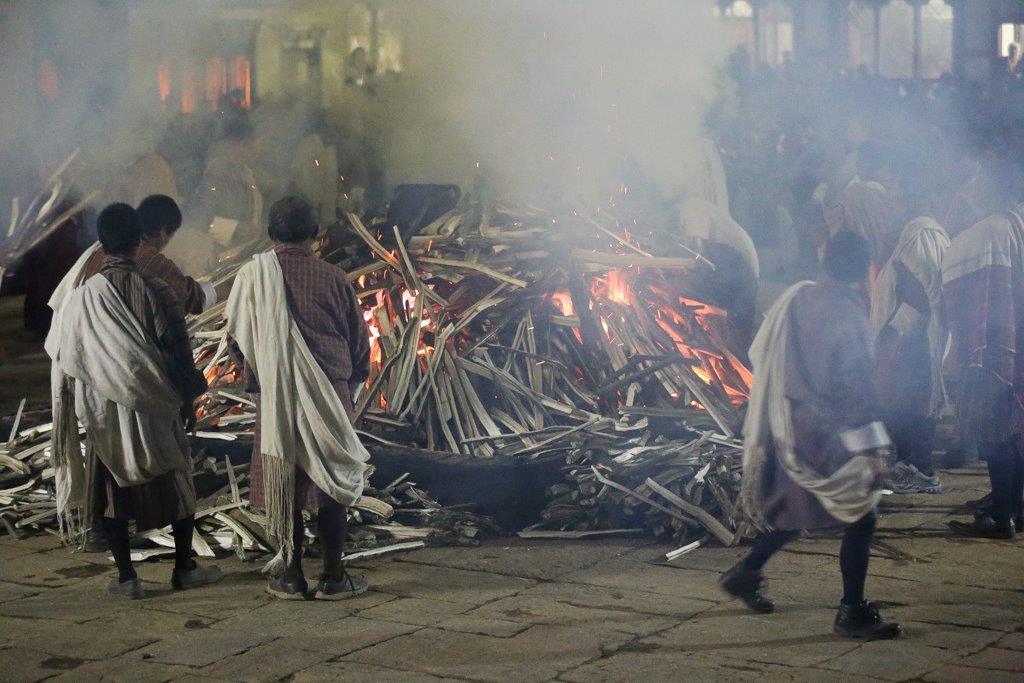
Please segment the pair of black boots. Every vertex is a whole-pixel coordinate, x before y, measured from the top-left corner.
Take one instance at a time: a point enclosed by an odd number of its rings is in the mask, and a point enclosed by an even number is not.
[[[834,624],[834,632],[844,636],[871,640],[892,639],[899,637],[902,632],[901,624],[882,621],[877,604],[864,601],[859,604],[849,605],[841,602]],[[730,569],[720,578],[719,583],[723,590],[729,595],[740,599],[753,611],[764,614],[771,613],[775,610],[775,603],[762,593],[763,576],[760,571],[749,571],[741,562]]]

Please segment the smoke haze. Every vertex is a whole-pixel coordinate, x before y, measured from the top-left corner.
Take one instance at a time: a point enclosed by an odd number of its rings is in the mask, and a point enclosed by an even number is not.
[[[706,0],[646,0],[642,3],[589,0],[486,2],[475,0],[414,0],[381,3],[385,25],[401,38],[403,72],[383,79],[374,104],[350,108],[364,120],[348,122],[379,150],[391,185],[401,182],[455,182],[467,189],[484,177],[493,196],[538,202],[581,198],[591,202],[618,189],[625,169],[636,169],[668,197],[696,183],[703,112],[719,89],[726,42]],[[157,61],[181,55],[215,55],[226,40],[248,41],[248,36],[226,36],[210,28],[220,10],[240,3],[187,0],[127,5],[97,0],[54,3],[8,2],[0,10],[3,58],[0,73],[4,127],[0,143],[6,154],[3,193],[13,185],[28,186],[80,145],[101,179],[155,147],[172,119],[155,105]],[[260,5],[290,19],[301,16],[307,24],[321,22],[337,35],[351,3],[284,0]],[[309,125],[308,107],[296,105],[292,114],[280,94],[272,115],[255,115],[257,130],[276,140],[297,140]],[[59,96],[49,100],[40,91],[39,61],[49,60],[61,73]],[[332,116],[346,116],[344,102]]]
[[[602,196],[616,189],[622,169],[634,165],[667,196],[693,185],[700,170],[699,139],[702,135],[702,116],[722,80],[720,69],[726,50],[720,27],[704,0],[625,2],[598,0],[491,2],[447,0],[403,4],[387,17],[400,24],[405,68],[387,113],[390,137],[385,148],[393,180],[467,183],[479,165],[497,194],[536,200]]]

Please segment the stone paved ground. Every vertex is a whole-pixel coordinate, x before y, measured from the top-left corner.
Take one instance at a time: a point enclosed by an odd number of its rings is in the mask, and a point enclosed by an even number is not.
[[[102,556],[70,554],[49,537],[0,541],[0,679],[7,681],[66,680],[386,681],[461,680],[500,681],[706,680],[829,680],[1024,681],[1024,541],[981,541],[950,537],[944,525],[960,503],[983,492],[985,479],[981,468],[946,474],[946,495],[889,497],[873,557],[868,594],[888,605],[885,614],[904,622],[907,636],[902,641],[865,643],[841,639],[830,633],[839,583],[836,539],[799,540],[769,566],[769,590],[781,605],[776,615],[753,615],[719,593],[714,580],[744,551],[714,547],[692,552],[670,565],[661,562],[667,548],[637,540],[589,542],[493,541],[478,549],[430,549],[361,567],[371,578],[374,590],[348,603],[281,603],[263,594],[257,567],[232,558],[219,561],[228,577],[216,586],[178,594],[167,590],[168,562],[144,564],[140,572],[150,583],[151,597],[136,603],[108,602],[102,591],[112,572]]]

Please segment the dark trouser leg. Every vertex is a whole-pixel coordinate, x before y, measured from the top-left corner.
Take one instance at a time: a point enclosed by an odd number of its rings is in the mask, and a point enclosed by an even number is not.
[[[886,425],[892,437],[895,447],[897,460],[910,464],[926,475],[930,477],[933,473],[933,461],[932,452],[935,427],[934,422],[924,416],[904,411],[894,411],[886,418]]]
[[[1011,513],[1018,517],[1024,516],[1024,450],[1020,443],[1015,444],[1013,461],[1014,465],[1014,472],[1010,494]],[[1024,529],[1018,529],[1018,531],[1024,531]]]
[[[760,572],[769,559],[785,545],[799,535],[799,531],[773,531],[761,535],[748,555],[743,561],[744,570],[754,572]]]
[[[324,578],[336,581],[341,581],[342,571],[343,546],[347,533],[347,511],[345,507],[332,501],[326,505],[320,506],[318,514],[318,524],[323,555],[323,570]]]
[[[872,512],[846,528],[839,555],[843,584],[843,594],[842,603],[849,605],[860,605],[864,600],[864,588],[870,556],[870,545],[876,523],[876,515]]]
[[[1016,462],[1020,457],[1019,451],[1013,442],[978,442],[979,454],[987,463],[992,493],[992,517],[997,523],[1004,524],[1014,515],[1017,497],[1015,489],[1018,466]]]
[[[934,473],[933,466],[933,446],[935,427],[934,422],[925,417],[915,415],[912,419],[910,431],[911,440],[907,457],[907,461],[925,475],[930,476]]]
[[[128,521],[103,517],[102,526],[108,540],[110,549],[114,558],[119,574],[118,582],[123,583],[137,577],[131,561],[129,540]]]
[[[172,523],[172,534],[175,546],[175,568],[178,572],[189,571],[195,567],[195,562],[191,559],[193,534],[195,525],[194,516],[190,516]]]

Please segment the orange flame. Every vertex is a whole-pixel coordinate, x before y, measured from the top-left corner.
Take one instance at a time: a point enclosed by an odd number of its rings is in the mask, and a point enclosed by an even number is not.
[[[568,292],[561,291],[559,292],[555,292],[551,295],[552,303],[560,309],[563,316],[571,316],[575,315],[575,311],[572,298]]]

